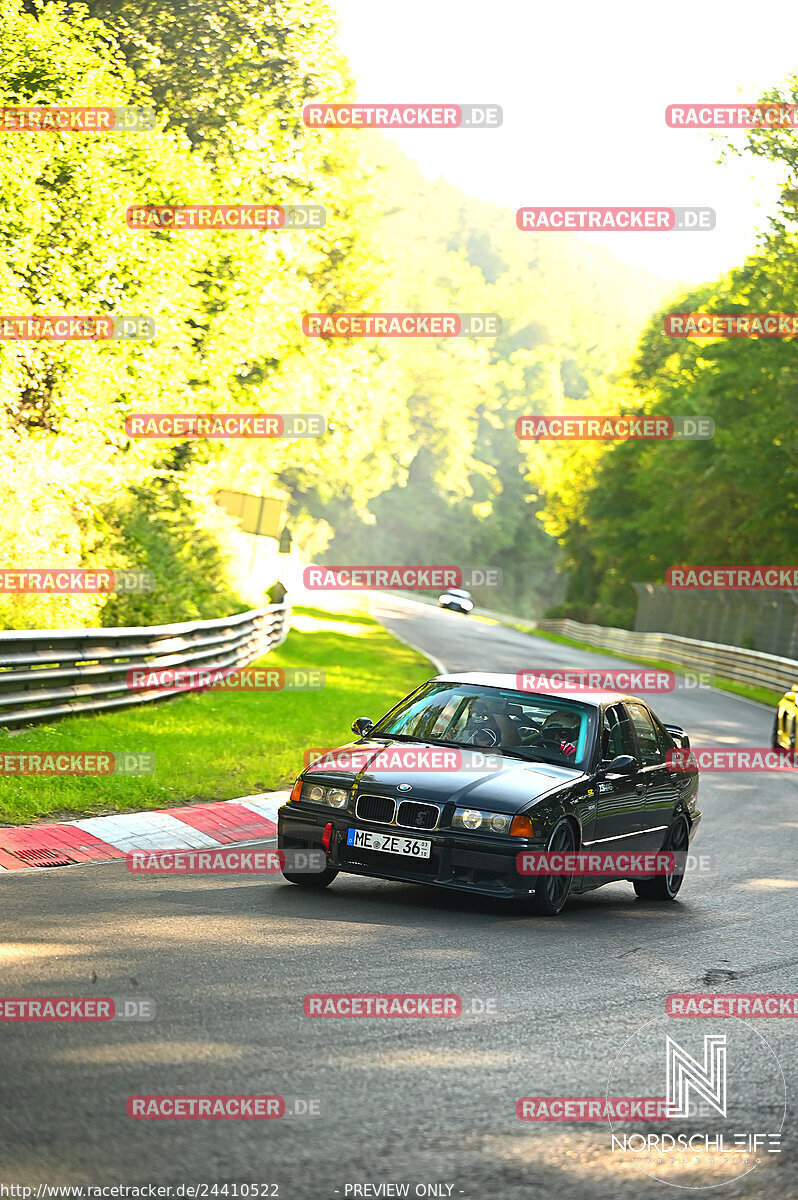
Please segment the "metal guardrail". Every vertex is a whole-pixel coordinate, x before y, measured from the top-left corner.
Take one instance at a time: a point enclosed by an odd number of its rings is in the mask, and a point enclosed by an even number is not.
[[[698,673],[705,672],[751,686],[761,686],[781,693],[791,689],[798,681],[798,660],[732,646],[687,638],[672,634],[631,631],[617,628],[586,624],[568,619],[536,620],[535,628],[571,638],[608,651],[616,651],[640,657],[665,660]]]
[[[798,591],[674,590],[661,583],[632,583],[637,596],[635,628],[637,632],[659,632],[699,640],[713,639],[719,644],[748,647],[764,654],[798,657]]]
[[[183,668],[194,670],[234,669],[245,666],[285,641],[289,629],[290,605],[280,604],[219,619],[158,626],[52,630],[0,631],[0,726],[18,726],[72,714],[109,710],[179,695],[195,688],[176,689],[165,687],[140,690],[129,687],[126,673],[136,667],[154,671]]]

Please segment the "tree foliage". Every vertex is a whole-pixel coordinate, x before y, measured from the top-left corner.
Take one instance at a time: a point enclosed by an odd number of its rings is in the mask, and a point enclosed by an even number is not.
[[[545,525],[564,547],[569,583],[564,613],[609,624],[632,625],[636,608],[632,581],[662,582],[669,565],[790,564],[798,541],[798,363],[795,338],[672,339],[665,334],[662,312],[647,327],[627,379],[604,396],[602,411],[708,416],[716,423],[713,440],[685,442],[627,442],[581,450],[583,469],[574,471],[574,453],[552,452]],[[798,312],[798,238],[787,212],[782,209],[755,254],[715,283],[677,299],[668,311],[737,312]]]
[[[614,544],[611,459],[575,455],[562,460],[516,440],[516,416],[618,401],[616,377],[634,345],[641,318],[665,300],[661,283],[567,234],[519,234],[510,211],[474,201],[443,181],[431,182],[375,132],[308,130],[300,118],[306,101],[347,99],[353,86],[328,6],[296,0],[177,0],[168,6],[124,0],[1,0],[0,104],[152,105],[157,128],[137,133],[12,133],[0,137],[0,304],[4,313],[149,313],[158,328],[153,342],[53,343],[0,341],[0,496],[6,528],[0,565],[149,567],[162,575],[157,592],[135,598],[0,596],[0,620],[11,627],[161,621],[208,615],[262,599],[248,592],[236,524],[211,499],[219,486],[284,498],[297,544],[307,553],[356,562],[439,562],[502,568],[503,592],[480,597],[491,606],[534,614],[561,595],[558,559],[571,564],[590,604],[610,578],[594,533],[605,519],[607,548]],[[333,431],[321,439],[172,443],[129,439],[123,422],[131,412],[323,412]],[[135,231],[124,222],[129,204],[321,202],[328,220],[320,230],[263,233]],[[306,338],[301,315],[316,311],[497,312],[504,326],[497,339],[374,341]],[[704,396],[685,399],[680,386],[700,373],[690,345],[673,352],[649,333],[635,385],[652,392],[674,372],[681,403],[707,405]],[[630,496],[646,494],[628,450]],[[685,446],[670,461],[707,451]],[[779,374],[777,388],[789,395],[789,380]]]

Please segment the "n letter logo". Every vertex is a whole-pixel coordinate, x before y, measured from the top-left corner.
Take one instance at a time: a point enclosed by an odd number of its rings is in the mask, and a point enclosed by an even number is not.
[[[666,1060],[667,1078],[666,1093],[669,1119],[690,1117],[689,1094],[691,1090],[711,1105],[722,1116],[726,1118],[726,1035],[704,1035],[704,1061],[703,1066],[670,1037],[666,1035]]]

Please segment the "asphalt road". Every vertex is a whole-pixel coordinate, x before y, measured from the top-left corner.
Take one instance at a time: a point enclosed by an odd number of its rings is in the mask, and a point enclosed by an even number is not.
[[[417,887],[341,876],[318,896],[269,878],[131,876],[120,863],[4,874],[0,881],[0,992],[4,995],[82,995],[154,999],[156,1018],[145,1023],[0,1023],[0,1183],[7,1185],[277,1184],[281,1200],[403,1194],[376,1190],[380,1184],[409,1185],[407,1194],[496,1198],[669,1196],[673,1190],[612,1152],[606,1123],[523,1123],[514,1114],[519,1096],[603,1096],[623,1043],[647,1022],[661,1019],[668,992],[796,992],[798,780],[792,776],[707,774],[701,782],[702,825],[694,848],[712,854],[712,872],[687,878],[678,904],[656,907],[640,904],[629,885],[612,885],[570,902],[559,919],[545,920],[494,903]],[[379,598],[374,607],[388,626],[453,669],[505,669],[587,665],[582,653],[491,624],[393,598]],[[321,1104],[321,1116],[264,1121],[144,1121],[125,1115],[129,1095],[148,1094],[280,1094]],[[695,745],[767,746],[772,716],[768,709],[714,690],[691,689],[651,699],[662,718],[684,724]],[[795,1138],[798,1061],[794,1018],[751,1021],[781,1062],[789,1096],[782,1151],[718,1192],[722,1197],[798,1197]],[[468,1012],[455,1020],[310,1020],[303,1015],[302,998],[309,992],[457,993]],[[782,1123],[778,1097],[767,1091],[771,1061],[765,1048],[734,1068],[735,1101],[749,1128],[772,1131]],[[726,1180],[730,1168],[701,1164],[703,1186]],[[699,1178],[676,1164],[667,1178],[680,1187]],[[671,1022],[684,1037],[703,1022]],[[624,665],[608,656],[590,656],[590,665]]]

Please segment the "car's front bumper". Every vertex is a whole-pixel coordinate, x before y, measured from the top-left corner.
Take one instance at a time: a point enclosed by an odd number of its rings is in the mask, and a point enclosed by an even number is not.
[[[505,898],[529,896],[537,880],[516,870],[517,853],[538,846],[534,841],[520,838],[507,839],[506,847],[496,839],[490,840],[448,831],[432,831],[381,825],[362,821],[350,814],[332,810],[322,813],[291,804],[282,806],[278,813],[278,848],[322,848],[322,837],[327,824],[332,824],[332,834],[327,855],[327,866],[344,872],[397,881],[421,883]],[[346,833],[351,827],[431,841],[430,858],[421,859],[346,845]]]

